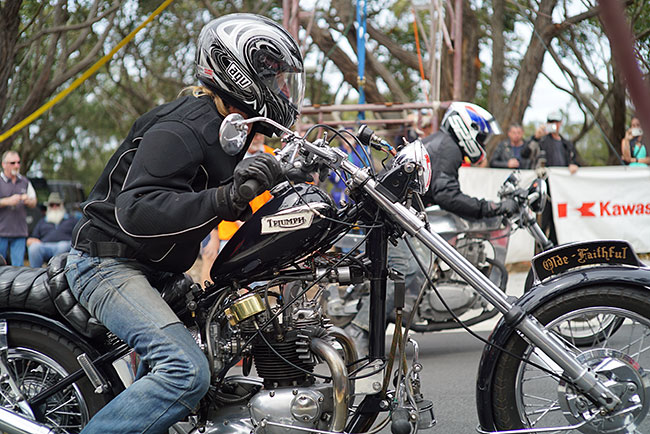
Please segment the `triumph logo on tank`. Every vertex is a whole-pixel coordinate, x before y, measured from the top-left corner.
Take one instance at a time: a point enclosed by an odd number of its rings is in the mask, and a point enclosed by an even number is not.
[[[245,75],[239,68],[235,63],[231,63],[227,69],[228,74],[230,74],[234,82],[239,85],[243,89],[249,87],[252,83],[250,79],[245,76]]]
[[[617,203],[610,201],[600,201],[598,202],[583,202],[579,207],[573,208],[578,212],[580,217],[600,217],[621,216],[644,215],[650,215],[650,203]],[[566,218],[570,213],[568,203],[557,203],[558,218]]]
[[[289,231],[293,231],[310,227],[312,223],[314,214],[308,210],[302,210],[298,211],[290,212],[263,217],[261,220],[261,234],[267,234]]]

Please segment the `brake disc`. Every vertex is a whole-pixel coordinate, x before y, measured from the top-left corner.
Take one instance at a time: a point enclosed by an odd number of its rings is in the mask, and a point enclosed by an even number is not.
[[[587,351],[580,354],[577,359],[596,373],[599,379],[619,397],[621,404],[611,412],[603,412],[583,394],[576,390],[574,386],[562,380],[558,387],[559,403],[567,420],[575,424],[582,423],[586,420],[591,420],[578,429],[584,433],[594,434],[605,433],[634,433],[638,423],[646,417],[649,408],[650,376],[629,356],[615,349],[600,348]]]

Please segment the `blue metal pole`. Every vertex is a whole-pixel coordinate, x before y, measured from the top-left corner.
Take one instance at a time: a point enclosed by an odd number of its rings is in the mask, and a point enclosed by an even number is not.
[[[357,3],[356,13],[357,27],[357,46],[358,68],[358,78],[359,104],[365,104],[365,94],[364,90],[365,78],[365,55],[366,29],[367,7],[366,0],[358,0]],[[359,121],[365,119],[365,111],[359,111],[358,116]]]

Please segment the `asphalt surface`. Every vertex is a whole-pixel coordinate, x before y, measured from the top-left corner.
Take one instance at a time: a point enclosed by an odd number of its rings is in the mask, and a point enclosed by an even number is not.
[[[433,408],[437,423],[432,429],[421,433],[444,434],[466,434],[475,433],[478,425],[475,390],[478,367],[484,344],[464,330],[449,330],[435,333],[417,333],[412,336],[420,345],[420,361],[423,366],[422,379],[424,396],[433,402]],[[526,273],[510,273],[507,290],[508,295],[520,296],[523,292]],[[470,328],[486,339],[498,321],[499,316],[475,326]],[[390,433],[390,425],[380,432],[386,434]]]

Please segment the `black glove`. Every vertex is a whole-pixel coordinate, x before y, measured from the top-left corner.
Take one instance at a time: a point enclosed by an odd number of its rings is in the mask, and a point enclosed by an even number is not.
[[[312,164],[310,165],[304,165],[299,168],[293,168],[289,170],[286,174],[288,178],[292,181],[297,182],[313,182],[314,180],[312,174],[316,172],[319,174],[319,178],[320,182],[324,182],[327,178],[330,169],[326,166],[321,164]]]
[[[247,203],[253,198],[276,185],[282,172],[282,169],[279,162],[273,155],[266,153],[261,153],[251,157],[246,158],[238,163],[234,170],[234,178],[232,196],[233,203],[240,204]],[[243,184],[246,184],[245,188],[252,189],[252,192],[242,190]],[[247,182],[252,180],[253,183]]]
[[[234,200],[236,193],[234,189],[234,184],[230,183],[219,187],[215,189],[215,214],[223,220],[230,221],[245,220],[252,215],[252,211],[248,203]]]
[[[502,215],[511,216],[518,210],[518,206],[516,202],[512,199],[508,198],[498,203],[490,201],[484,201],[482,204],[481,217],[493,217],[498,215]]]
[[[215,213],[225,221],[246,220],[252,213],[249,202],[253,198],[274,186],[281,175],[281,165],[271,154],[263,153],[245,159],[239,162],[235,168],[233,174],[234,179],[232,183],[218,187],[215,191]],[[247,191],[240,188],[246,183]],[[252,184],[246,182],[253,180]]]
[[[496,211],[496,215],[504,215],[508,217],[514,215],[518,211],[519,207],[516,201],[510,198],[506,198],[496,205],[499,207]]]

